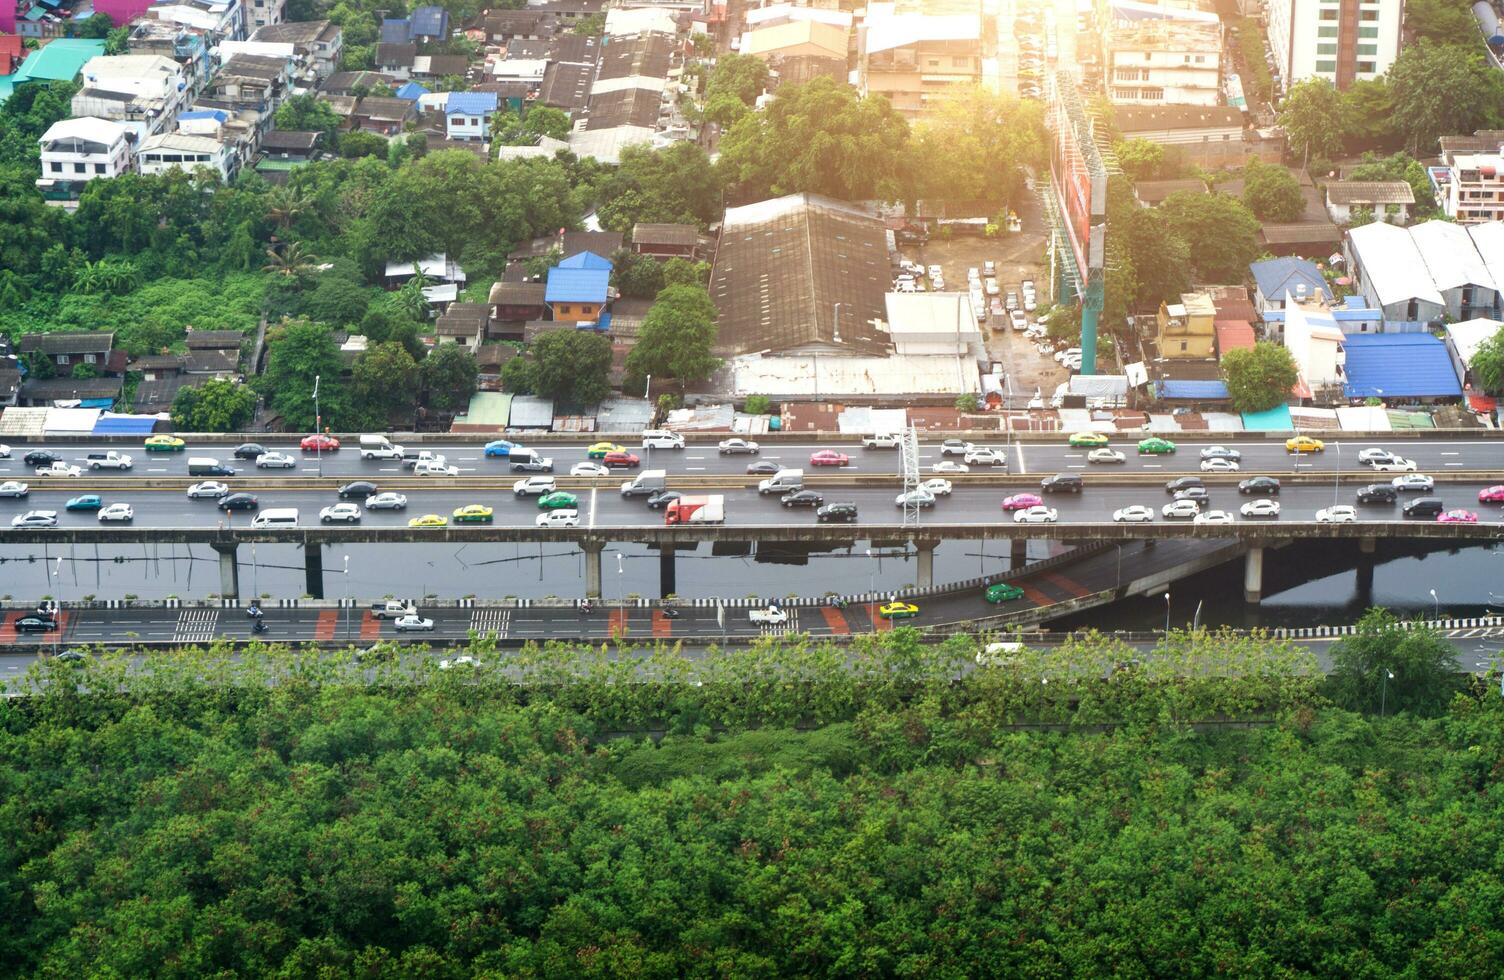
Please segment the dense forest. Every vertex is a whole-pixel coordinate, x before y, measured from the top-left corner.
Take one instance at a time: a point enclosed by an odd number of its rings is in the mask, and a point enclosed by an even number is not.
[[[219,650],[161,660],[145,672],[126,658],[43,664],[0,709],[0,949],[7,974],[153,976],[577,977],[1407,975],[1496,977],[1504,967],[1504,824],[1498,820],[1504,759],[1504,708],[1495,688],[1454,687],[1429,711],[1361,715],[1337,706],[1308,656],[1264,638],[1179,637],[1145,658],[1095,638],[971,671],[974,639],[925,646],[910,629],[845,648],[794,640],[692,658],[664,649],[622,658],[587,649],[471,650],[479,664],[454,670],[378,647],[356,660],[270,650],[231,661]]]

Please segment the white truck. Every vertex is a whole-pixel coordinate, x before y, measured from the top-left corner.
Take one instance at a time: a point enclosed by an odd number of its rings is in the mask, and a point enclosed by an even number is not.
[[[704,524],[723,524],[725,520],[724,495],[707,495],[683,496],[669,503],[665,512],[665,525]]]
[[[758,486],[759,495],[778,494],[785,494],[803,489],[803,469],[781,469],[772,476],[761,481]]]
[[[360,435],[360,458],[364,460],[387,459],[399,459],[403,457],[404,450],[402,446],[392,444],[385,435]]]
[[[81,473],[80,468],[61,461],[56,461],[46,466],[40,467],[35,471],[37,477],[78,477]]]
[[[387,600],[371,604],[369,611],[372,617],[379,620],[400,618],[405,616],[416,615],[417,609],[409,603],[396,600]]]
[[[90,470],[108,469],[123,470],[130,470],[133,466],[133,460],[131,456],[111,450],[106,452],[90,453],[87,458],[87,465]]]
[[[889,433],[881,433],[862,438],[862,447],[867,448],[899,448],[902,439],[900,435]]]
[[[749,619],[752,623],[762,625],[779,625],[788,622],[788,613],[775,605],[770,605],[764,608],[749,610]]]

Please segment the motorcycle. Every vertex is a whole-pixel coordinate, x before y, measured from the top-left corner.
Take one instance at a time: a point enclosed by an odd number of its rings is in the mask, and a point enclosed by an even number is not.
[[[247,609],[247,616],[253,620],[260,621],[263,615],[262,610],[257,606],[252,606]]]
[[[591,601],[587,600],[580,604],[579,608],[581,615],[587,615],[593,612],[594,605]]]
[[[267,632],[270,628],[259,618],[254,621],[252,629],[253,634],[259,634]]]

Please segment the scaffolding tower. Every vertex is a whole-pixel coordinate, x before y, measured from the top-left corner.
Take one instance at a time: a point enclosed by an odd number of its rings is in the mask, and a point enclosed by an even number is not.
[[[918,526],[922,509],[917,498],[921,482],[919,463],[917,433],[912,422],[903,434],[900,444],[901,463],[903,480],[903,523],[905,527]]]

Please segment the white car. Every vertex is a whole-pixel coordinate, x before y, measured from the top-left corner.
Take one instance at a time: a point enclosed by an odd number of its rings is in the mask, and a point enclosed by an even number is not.
[[[1154,518],[1154,512],[1151,507],[1144,505],[1131,505],[1114,512],[1113,517],[1114,522],[1125,523],[1145,523],[1152,522]]]
[[[969,472],[969,467],[963,463],[959,463],[953,460],[944,460],[932,466],[932,472],[937,473],[965,473]]]
[[[556,491],[556,480],[551,476],[532,476],[516,481],[512,488],[514,495],[519,497],[538,496]]]
[[[1214,458],[1203,459],[1200,463],[1200,470],[1204,472],[1236,472],[1240,470],[1240,463],[1232,459]]]
[[[963,456],[975,448],[971,443],[955,438],[943,440],[940,449],[942,456],[959,455]]]
[[[1355,507],[1348,505],[1334,505],[1334,506],[1316,511],[1316,522],[1325,524],[1348,523],[1356,523],[1357,515]]]
[[[448,670],[460,667],[480,667],[480,661],[473,657],[468,655],[463,655],[453,659],[445,659],[440,661],[439,668],[443,670]]]
[[[1023,310],[1026,312],[1035,312],[1037,309],[1037,298],[1035,294],[1031,292],[1027,292],[1023,294],[1022,300]]]
[[[357,523],[361,521],[362,513],[358,505],[348,502],[344,502],[326,507],[321,510],[319,516],[321,523],[332,523],[337,521],[347,523]]]
[[[1430,492],[1434,490],[1434,479],[1428,475],[1411,473],[1406,475],[1394,478],[1391,483],[1398,491],[1413,491]]]
[[[1375,472],[1415,472],[1418,466],[1413,460],[1397,457],[1392,457],[1388,459],[1376,461],[1371,464],[1372,468]]]
[[[227,484],[217,481],[204,481],[193,485],[187,490],[187,496],[191,499],[216,499],[229,493],[230,489]]]
[[[272,451],[257,456],[255,462],[256,468],[294,468],[297,464],[297,460],[288,454]]]
[[[1058,510],[1042,505],[1036,505],[1025,509],[1015,512],[1013,519],[1016,524],[1031,524],[1054,523],[1058,520]]]
[[[756,455],[761,451],[757,442],[739,438],[729,438],[718,442],[718,450],[721,455],[744,454]]]
[[[899,494],[895,499],[895,506],[902,507],[908,505],[914,505],[922,508],[934,506],[936,500],[935,495],[922,487]]]
[[[942,276],[942,267],[937,264],[930,264],[927,268],[927,273],[930,278],[936,278]]]
[[[11,446],[4,444],[0,444],[0,458],[6,459],[11,458]]]
[[[963,459],[965,464],[972,465],[1006,466],[1007,462],[1004,452],[998,449],[983,447],[972,447],[965,452]]]
[[[55,511],[45,510],[36,510],[14,517],[11,522],[12,528],[51,528],[57,526],[57,515]]]
[[[996,266],[994,260],[984,260],[983,272],[986,277],[994,277],[996,273]]]
[[[415,614],[409,614],[394,620],[394,626],[399,632],[414,631],[432,631],[434,627],[434,621]]]
[[[1025,313],[1016,309],[1009,312],[1009,316],[1012,329],[1016,331],[1024,331],[1028,329],[1028,322]]]
[[[577,527],[579,522],[578,509],[559,509],[538,514],[535,520],[536,527]]]
[[[1223,510],[1209,510],[1195,516],[1193,524],[1234,524],[1234,517],[1230,512]]]
[[[1082,352],[1081,348],[1070,348],[1057,352],[1053,355],[1055,360],[1062,363],[1066,360],[1073,358],[1078,359],[1082,356]]]
[[[1123,452],[1107,447],[1099,447],[1090,451],[1087,455],[1087,462],[1094,463],[1109,464],[1126,462],[1126,456]]]
[[[953,486],[951,482],[942,478],[933,478],[926,481],[920,485],[921,489],[935,496],[948,496],[952,492]]]
[[[133,521],[133,508],[127,503],[120,502],[107,505],[97,512],[97,518],[99,522],[111,522],[115,521],[128,522]]]
[[[984,291],[989,296],[996,296],[1000,294],[1000,287],[995,279],[989,278],[984,281]]]
[[[1161,508],[1162,516],[1168,519],[1194,519],[1200,512],[1200,506],[1196,501],[1187,499],[1172,500]]]
[[[602,464],[590,460],[572,465],[570,472],[570,476],[583,477],[604,477],[610,475],[610,470]]]
[[[6,481],[0,484],[0,498],[18,498],[27,496],[29,492],[29,486],[25,483],[17,481]]]
[[[1374,447],[1361,449],[1358,455],[1359,462],[1365,464],[1370,464],[1377,460],[1386,460],[1395,456],[1395,454],[1386,449]]]
[[[400,493],[387,491],[375,494],[366,498],[365,505],[368,510],[377,510],[381,509],[402,510],[407,507],[407,497]]]
[[[1241,506],[1240,513],[1245,517],[1258,517],[1277,518],[1280,513],[1280,505],[1278,501],[1268,498],[1249,501]]]

